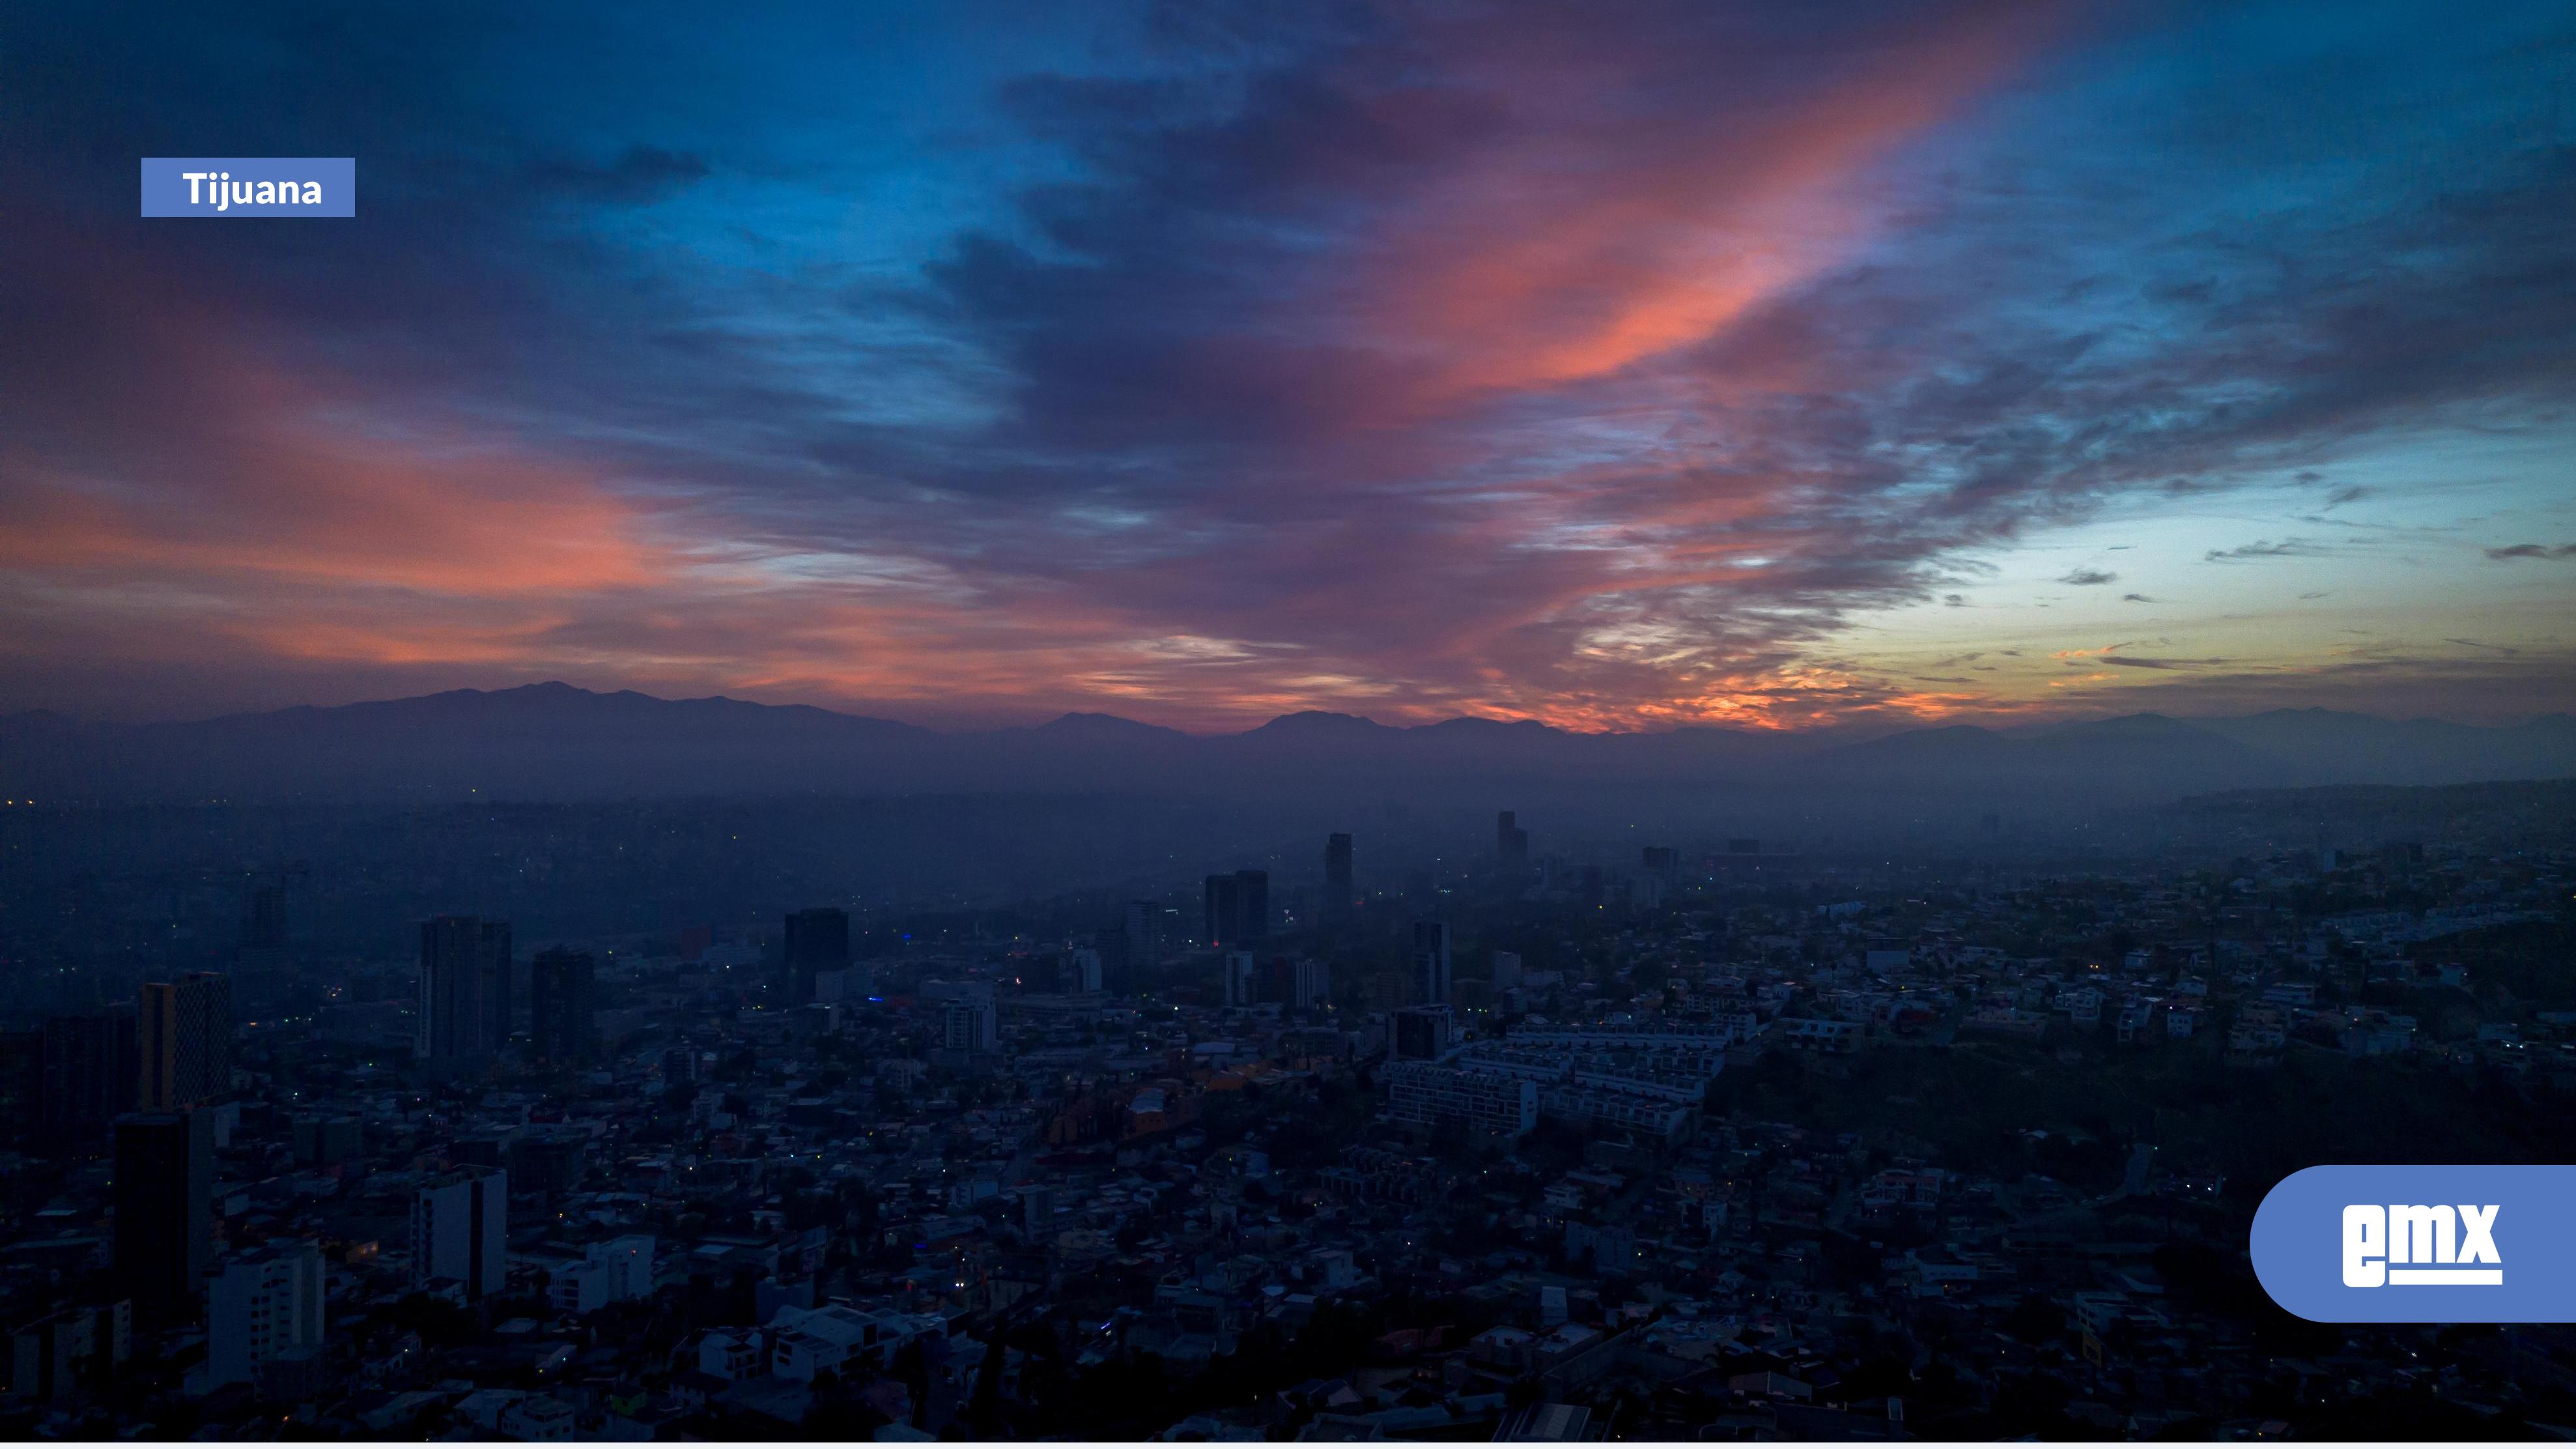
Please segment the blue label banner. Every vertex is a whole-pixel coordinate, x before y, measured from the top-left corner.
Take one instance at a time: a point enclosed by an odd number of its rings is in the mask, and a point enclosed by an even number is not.
[[[354,158],[187,158],[141,157],[141,217],[355,217]]]
[[[2297,1316],[2319,1322],[2495,1323],[2576,1322],[2576,1165],[2338,1165],[2305,1168],[2276,1184],[2259,1207],[2251,1227],[2250,1252],[2259,1281],[2276,1303]]]

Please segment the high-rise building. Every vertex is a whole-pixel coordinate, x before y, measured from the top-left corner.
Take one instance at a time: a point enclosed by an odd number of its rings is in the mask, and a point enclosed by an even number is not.
[[[1678,850],[1671,847],[1647,846],[1642,849],[1642,868],[1648,873],[1669,879],[1677,875],[1679,864]]]
[[[1328,836],[1324,859],[1325,895],[1322,916],[1327,923],[1339,923],[1348,919],[1356,903],[1353,873],[1352,837],[1347,833],[1334,833]]]
[[[0,1146],[27,1152],[41,1145],[44,1129],[45,1031],[35,1030],[0,1032]]]
[[[950,1051],[990,1054],[999,1050],[998,1011],[995,996],[989,984],[976,982],[965,986],[945,1004],[943,1011],[943,1046]]]
[[[1520,986],[1522,974],[1522,958],[1518,953],[1498,950],[1492,953],[1491,964],[1491,976],[1493,988],[1498,992]]]
[[[1103,956],[1101,951],[1091,948],[1075,948],[1067,956],[1066,979],[1060,983],[1060,989],[1086,994],[1099,994],[1104,988]]]
[[[1422,1004],[1440,1006],[1451,1003],[1453,984],[1450,929],[1445,922],[1421,921],[1413,926],[1415,997]]]
[[[1214,948],[1246,948],[1260,944],[1268,935],[1269,908],[1267,871],[1248,868],[1228,875],[1210,875],[1204,879],[1204,944]]]
[[[113,1254],[118,1293],[132,1300],[147,1324],[165,1326],[192,1321],[200,1310],[201,1283],[211,1258],[214,1120],[210,1109],[192,1108],[173,1112],[127,1114],[115,1122]]]
[[[1236,943],[1247,947],[1258,946],[1268,939],[1271,918],[1267,871],[1257,869],[1246,869],[1236,872],[1238,910]]]
[[[443,1279],[459,1282],[468,1300],[500,1293],[506,1282],[507,1173],[501,1170],[473,1169],[446,1174],[416,1188],[411,1221],[412,1272],[415,1289]]]
[[[1526,868],[1529,858],[1529,833],[1517,825],[1515,811],[1500,811],[1497,818],[1497,857],[1502,866],[1508,869]]]
[[[538,1059],[563,1066],[589,1063],[596,1054],[595,966],[591,952],[557,947],[535,954],[530,971],[531,1054]]]
[[[318,1246],[310,1240],[267,1245],[229,1258],[208,1282],[207,1387],[250,1382],[258,1365],[274,1358],[320,1348],[324,1327],[324,1264]]]
[[[489,1059],[507,1043],[511,1024],[511,929],[508,922],[488,922],[472,916],[439,916],[422,924],[416,1056],[439,1065],[467,1065]]]
[[[44,1138],[57,1150],[92,1150],[106,1138],[116,1117],[134,1109],[141,1080],[136,1016],[132,1008],[118,1007],[102,1011],[57,1015],[44,1022],[41,1071],[41,1100]]]
[[[283,950],[287,943],[286,889],[283,883],[274,882],[255,886],[243,929],[242,946],[254,950]]]
[[[1331,994],[1331,978],[1329,962],[1301,957],[1295,962],[1290,1004],[1297,1010],[1312,1010],[1327,1003]]]
[[[1259,996],[1257,959],[1251,951],[1227,951],[1223,957],[1223,1004],[1229,1008],[1245,1008],[1254,1005]]]
[[[815,978],[819,973],[847,970],[852,958],[848,912],[835,908],[815,908],[792,913],[785,918],[781,984],[789,1005],[811,1004],[815,999]]]
[[[234,1028],[230,979],[221,973],[199,972],[169,983],[146,983],[141,987],[138,1032],[140,1074],[137,1101],[140,1111],[165,1112],[210,1101],[230,1090]]]
[[[1203,889],[1203,921],[1202,944],[1221,949],[1235,939],[1240,912],[1237,880],[1233,875],[1211,874],[1205,878]]]

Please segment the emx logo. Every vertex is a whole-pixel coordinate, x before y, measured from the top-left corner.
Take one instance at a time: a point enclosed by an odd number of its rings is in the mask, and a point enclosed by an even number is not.
[[[2576,1165],[2339,1165],[2305,1168],[2276,1184],[2255,1212],[2248,1241],[2253,1267],[2267,1295],[2289,1312],[2320,1323],[2576,1323],[2576,1236],[2555,1229],[2576,1219]]]
[[[2501,1205],[2349,1204],[2342,1211],[2342,1281],[2347,1287],[2418,1286],[2503,1286],[2504,1274],[2492,1231]]]

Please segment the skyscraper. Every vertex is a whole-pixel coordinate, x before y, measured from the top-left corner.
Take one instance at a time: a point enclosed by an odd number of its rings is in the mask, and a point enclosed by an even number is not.
[[[1526,830],[1517,826],[1515,811],[1500,811],[1497,818],[1497,856],[1501,865],[1508,869],[1526,868],[1529,857],[1529,836]]]
[[[1236,944],[1248,947],[1258,945],[1267,940],[1269,933],[1270,911],[1267,871],[1258,869],[1247,869],[1236,872],[1238,909]]]
[[[1267,938],[1269,913],[1267,872],[1248,868],[1228,875],[1209,875],[1204,881],[1204,944],[1217,948],[1251,947]]]
[[[244,922],[242,945],[251,950],[281,950],[287,945],[286,889],[282,882],[272,882],[254,887],[249,913]]]
[[[1331,979],[1329,962],[1302,957],[1294,965],[1290,1004],[1297,1010],[1312,1010],[1325,1004],[1331,996]]]
[[[1328,924],[1348,920],[1356,900],[1353,882],[1352,837],[1347,833],[1334,833],[1328,836],[1324,859],[1325,893],[1322,916]]]
[[[489,1059],[507,1042],[511,1020],[511,928],[508,922],[487,922],[473,916],[439,916],[422,924],[416,1056],[440,1065],[465,1065]]]
[[[422,1288],[441,1278],[461,1282],[466,1298],[477,1299],[500,1292],[506,1284],[507,1172],[499,1170],[475,1169],[449,1173],[416,1188],[410,1229],[414,1288]]]
[[[137,1100],[140,1110],[160,1113],[208,1102],[230,1089],[234,1030],[231,981],[221,973],[199,972],[168,983],[146,983],[141,987],[138,1029],[140,1076]]]
[[[531,1053],[535,1058],[559,1065],[575,1065],[590,1062],[596,1054],[594,962],[590,952],[558,947],[539,952],[532,960],[530,986],[531,1018]]]
[[[1450,930],[1446,922],[1422,921],[1413,926],[1414,958],[1414,994],[1422,1005],[1446,1006],[1452,1001],[1452,967]]]
[[[132,1008],[112,1008],[103,1011],[58,1015],[47,1020],[42,1030],[41,1095],[44,1137],[56,1150],[92,1150],[106,1137],[116,1117],[135,1108],[140,1081],[136,1016]]]
[[[807,1005],[815,1000],[815,978],[818,973],[842,971],[851,964],[850,925],[846,911],[835,908],[813,908],[786,916],[782,960],[782,985],[788,1005]]]
[[[1211,874],[1205,878],[1203,889],[1203,924],[1202,943],[1210,947],[1223,948],[1236,938],[1236,923],[1239,918],[1238,882],[1233,875]]]
[[[212,1243],[213,1115],[203,1109],[127,1114],[115,1122],[113,1254],[117,1291],[134,1302],[137,1313],[153,1325],[190,1322],[198,1315],[201,1283],[209,1263]]]

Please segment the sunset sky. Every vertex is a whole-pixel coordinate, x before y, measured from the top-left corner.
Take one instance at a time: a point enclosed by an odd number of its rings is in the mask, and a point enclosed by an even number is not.
[[[0,707],[148,720],[536,681],[810,703],[941,725],[1025,723],[1075,708],[1212,731],[1312,707],[1406,723],[1470,714],[1600,729],[2233,713],[2305,704],[2496,723],[2576,706],[2576,7],[2449,4],[1066,4],[423,7],[408,19],[339,6],[23,4],[0,13]],[[356,220],[140,220],[139,156],[355,156]]]

